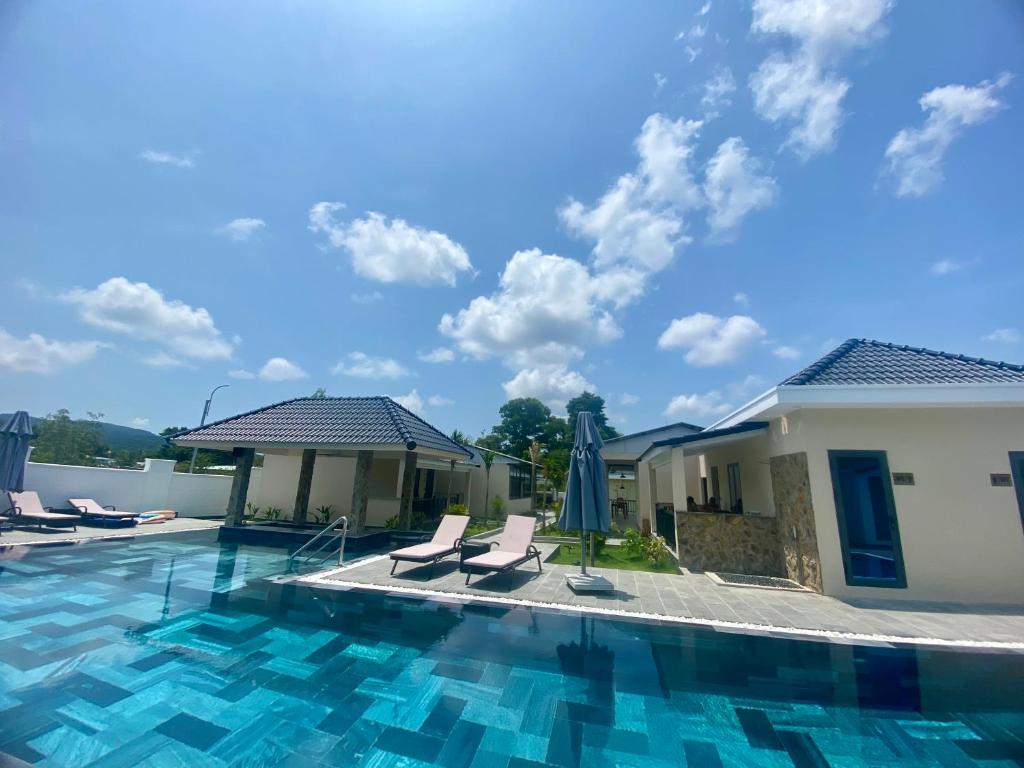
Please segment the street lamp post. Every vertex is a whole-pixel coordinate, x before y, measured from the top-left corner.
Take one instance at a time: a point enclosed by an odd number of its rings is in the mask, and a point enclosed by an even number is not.
[[[205,426],[205,421],[208,415],[214,395],[219,389],[231,386],[226,384],[224,385],[219,385],[212,390],[209,397],[205,402],[203,411],[199,427]],[[193,448],[193,451],[189,469],[189,473],[193,475],[197,457],[198,448]]]

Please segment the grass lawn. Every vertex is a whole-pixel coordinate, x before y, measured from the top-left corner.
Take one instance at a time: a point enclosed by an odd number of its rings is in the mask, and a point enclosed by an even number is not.
[[[499,529],[503,526],[500,522],[490,521],[486,524],[479,520],[475,520],[469,524],[464,534],[464,538],[468,538],[475,535]]]
[[[634,555],[627,552],[623,547],[615,545],[605,545],[595,559],[594,566],[599,567],[662,573],[678,573],[677,567],[671,559],[667,557],[657,564],[653,564],[644,555]],[[548,562],[566,565],[578,565],[580,554],[579,544],[561,544],[555,554]]]

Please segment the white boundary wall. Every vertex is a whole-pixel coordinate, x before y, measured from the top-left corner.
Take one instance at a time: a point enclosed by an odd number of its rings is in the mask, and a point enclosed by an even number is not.
[[[136,470],[35,463],[26,464],[25,489],[37,491],[44,505],[59,508],[69,508],[68,498],[92,498],[102,505],[112,505],[127,511],[144,511],[158,509],[173,509],[182,517],[211,517],[224,516],[232,483],[232,476],[176,473],[173,460],[145,459],[144,469]],[[251,482],[256,480],[258,471],[254,470]]]

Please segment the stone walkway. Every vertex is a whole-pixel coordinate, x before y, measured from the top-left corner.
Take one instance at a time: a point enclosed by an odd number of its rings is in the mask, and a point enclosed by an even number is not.
[[[467,587],[455,559],[437,564],[433,578],[428,578],[429,567],[400,563],[394,576],[389,575],[392,563],[385,554],[358,560],[347,566],[292,579],[306,585],[337,589],[367,589],[405,594],[426,599],[451,599],[522,605],[699,625],[726,631],[766,633],[843,642],[955,646],[1024,651],[1024,606],[986,607],[862,600],[854,604],[814,593],[718,585],[702,573],[662,574],[595,568],[588,570],[612,580],[617,591],[609,595],[576,595],[566,586],[565,577],[579,568],[546,563],[538,574],[535,561],[511,574],[473,575]],[[556,544],[537,542],[543,559],[550,555]]]
[[[121,528],[79,525],[77,531],[60,528],[20,528],[0,533],[0,548],[22,545],[38,545],[76,543],[84,541],[147,535],[175,533],[216,528],[223,524],[223,520],[212,520],[192,518],[176,518],[160,524],[147,524]]]

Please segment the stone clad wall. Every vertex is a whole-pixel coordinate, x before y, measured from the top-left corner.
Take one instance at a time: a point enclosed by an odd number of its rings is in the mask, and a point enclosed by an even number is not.
[[[775,518],[725,514],[678,512],[676,516],[678,551],[681,565],[692,570],[707,570],[756,575],[779,576],[785,575],[782,566],[782,557],[779,546],[779,534]]]
[[[817,591],[822,592],[820,564],[806,452],[770,457],[770,467],[774,501],[776,511],[781,553],[786,577]]]

